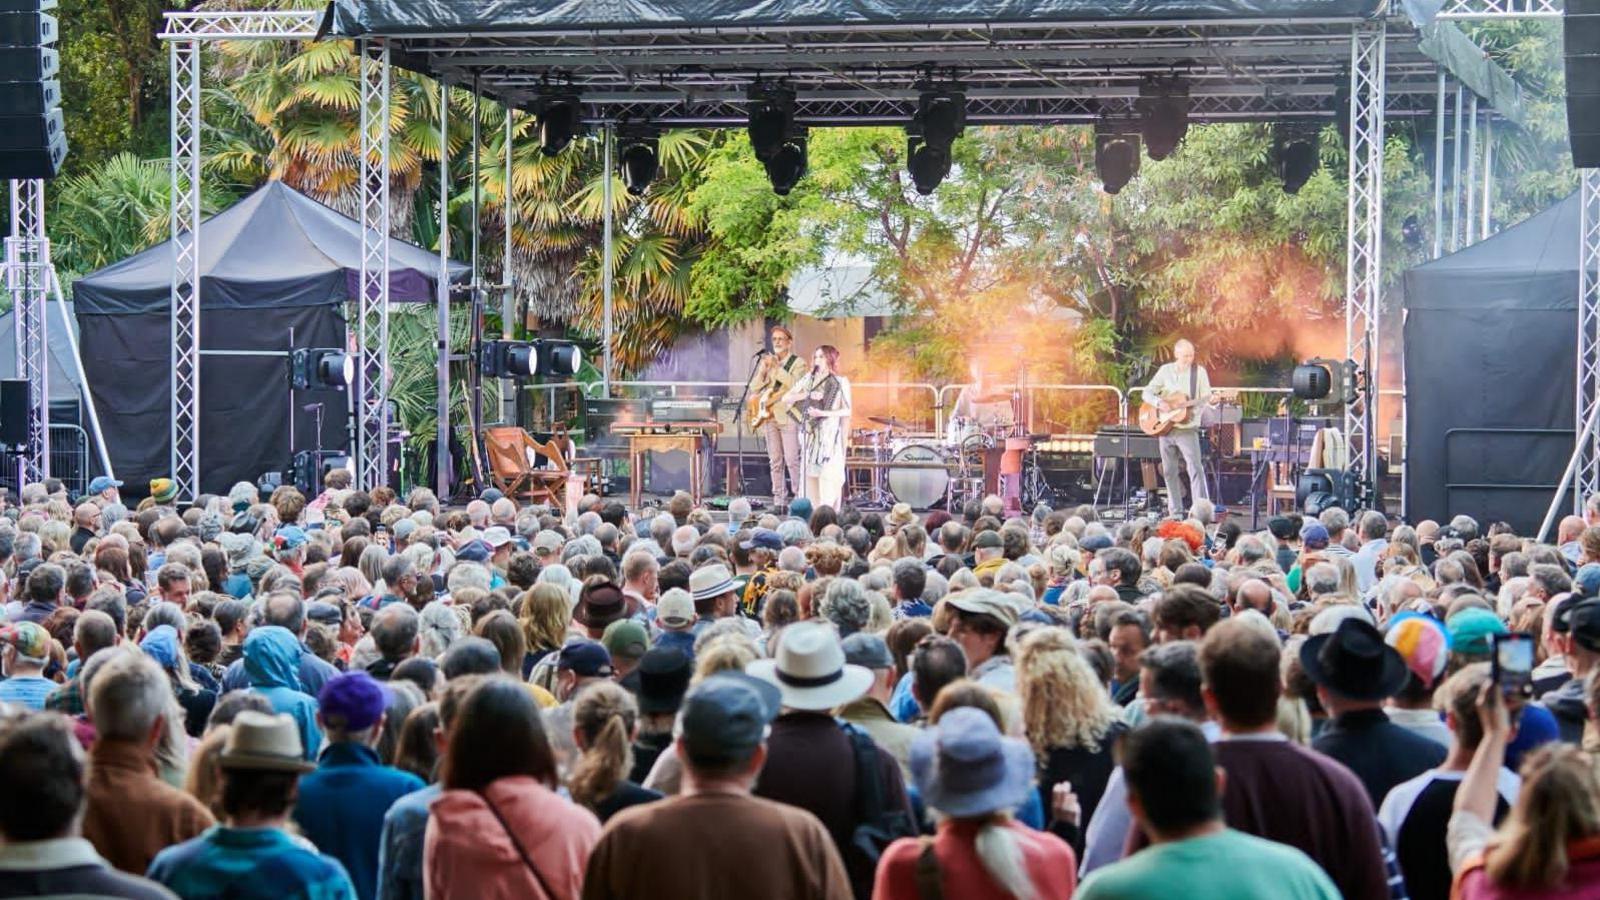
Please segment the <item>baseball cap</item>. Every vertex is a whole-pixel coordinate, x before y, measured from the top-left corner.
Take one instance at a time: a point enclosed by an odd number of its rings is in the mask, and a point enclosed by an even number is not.
[[[671,588],[663,594],[657,604],[656,617],[661,624],[670,627],[682,627],[695,621],[696,615],[692,598],[687,591],[680,588]]]
[[[613,671],[610,654],[602,644],[591,640],[571,640],[558,651],[557,670],[571,670],[581,677],[599,677],[611,675]]]
[[[1486,655],[1491,651],[1491,635],[1508,633],[1506,626],[1495,614],[1485,609],[1473,607],[1461,610],[1447,620],[1446,624],[1452,652],[1456,653]]]
[[[331,626],[336,628],[342,623],[343,617],[339,606],[325,601],[314,601],[306,604],[306,618],[313,622]]]
[[[990,530],[985,530],[974,536],[972,545],[974,549],[998,549],[1003,546],[1003,542],[998,532]]]
[[[46,659],[50,654],[50,634],[40,625],[26,620],[0,629],[0,640],[12,644],[19,655],[33,659]]]
[[[1300,536],[1303,542],[1312,549],[1324,547],[1330,542],[1330,536],[1326,527],[1317,520],[1309,520],[1301,529]]]
[[[1573,580],[1585,597],[1594,597],[1600,594],[1600,564],[1594,563],[1587,563],[1577,569]]]
[[[1397,614],[1390,622],[1385,635],[1385,642],[1398,651],[1409,669],[1426,686],[1434,686],[1443,673],[1447,664],[1450,646],[1449,635],[1443,624],[1433,617],[1410,611]]]
[[[975,614],[987,614],[995,617],[1008,627],[1017,623],[1019,613],[1016,605],[999,592],[986,589],[973,589],[949,595],[944,600],[956,609]]]
[[[279,528],[275,535],[277,544],[283,549],[295,549],[307,543],[308,537],[302,529],[294,525],[286,525]]]
[[[680,718],[681,739],[691,756],[701,754],[721,759],[747,758],[765,739],[768,727],[778,713],[781,703],[779,690],[771,684],[738,672],[728,671],[709,677],[689,691],[683,702]]]
[[[1273,537],[1281,541],[1294,539],[1296,536],[1293,521],[1286,516],[1275,516],[1268,520],[1267,528]]]
[[[387,693],[383,685],[364,671],[341,673],[325,683],[318,695],[318,710],[325,721],[341,720],[348,731],[359,731],[370,727],[380,720],[387,706]]]
[[[460,561],[477,562],[481,563],[487,561],[491,554],[491,547],[482,540],[474,540],[467,543],[456,551],[456,559]]]
[[[893,655],[883,638],[877,635],[863,632],[857,632],[845,638],[842,643],[846,663],[876,670],[894,668]]]
[[[483,490],[480,495],[480,499],[487,503],[492,503],[504,497],[504,493],[497,488],[490,487]]]
[[[631,660],[641,659],[650,648],[651,644],[646,627],[633,619],[621,619],[606,626],[602,636],[601,643],[613,659],[620,657]]]
[[[780,551],[785,547],[781,537],[775,530],[764,528],[757,528],[751,534],[749,540],[741,542],[742,549],[750,550],[759,548]]]
[[[86,491],[87,495],[96,495],[110,488],[120,488],[124,482],[115,479],[108,476],[103,475],[96,477],[90,482]]]
[[[498,548],[511,542],[512,538],[508,530],[503,526],[492,526],[484,530],[481,540],[491,548]]]
[[[1600,652],[1600,598],[1583,598],[1565,605],[1556,615],[1564,620],[1565,630],[1576,643],[1591,652]]]

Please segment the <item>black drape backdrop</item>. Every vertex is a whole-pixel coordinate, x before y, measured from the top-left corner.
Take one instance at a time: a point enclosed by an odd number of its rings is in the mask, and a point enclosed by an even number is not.
[[[151,478],[170,476],[171,370],[170,318],[166,314],[86,315],[78,315],[83,354],[115,470],[138,496]],[[283,356],[201,356],[200,490],[223,493],[236,481],[255,481],[264,471],[281,471],[289,461],[287,361]],[[208,308],[201,313],[202,350],[285,351],[292,327],[296,347],[343,347],[346,325],[336,305],[237,310]],[[322,440],[324,449],[348,449],[346,393],[335,391],[295,392],[295,449],[315,447],[315,416],[301,407],[316,402],[324,403]]]
[[[1412,522],[1468,514],[1482,522],[1505,520],[1523,534],[1537,530],[1574,447],[1578,227],[1578,198],[1571,198],[1481,243],[1406,272],[1404,346],[1407,401],[1407,513]]]

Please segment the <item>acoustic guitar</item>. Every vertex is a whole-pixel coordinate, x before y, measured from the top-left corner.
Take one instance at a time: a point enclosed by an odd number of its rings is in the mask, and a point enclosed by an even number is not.
[[[1164,436],[1189,420],[1193,409],[1202,405],[1198,400],[1189,398],[1186,394],[1175,392],[1162,397],[1169,408],[1163,412],[1152,402],[1141,402],[1138,418],[1139,427],[1145,434],[1153,436]]]

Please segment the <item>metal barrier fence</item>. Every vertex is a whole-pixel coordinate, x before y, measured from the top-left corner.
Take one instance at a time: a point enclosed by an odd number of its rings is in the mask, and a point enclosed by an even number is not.
[[[79,426],[68,424],[53,424],[49,426],[50,446],[50,457],[49,466],[52,477],[62,479],[71,495],[78,496],[86,490],[89,479],[89,439],[86,432]]]

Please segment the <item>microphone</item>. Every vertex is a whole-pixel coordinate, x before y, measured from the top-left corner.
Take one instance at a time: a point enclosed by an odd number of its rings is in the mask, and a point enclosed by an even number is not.
[[[753,358],[758,358],[769,353],[769,351],[764,347],[756,349],[758,350],[753,354]]]
[[[324,403],[319,402],[313,403],[302,406],[302,410],[308,412],[314,412],[324,407]]]

